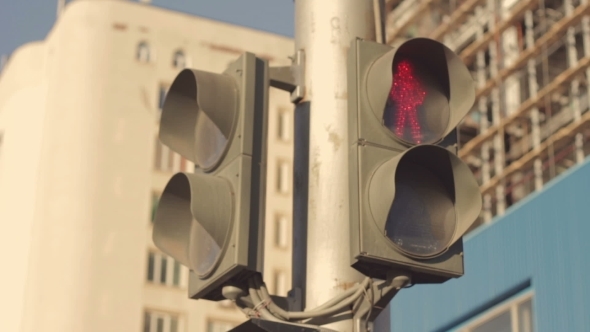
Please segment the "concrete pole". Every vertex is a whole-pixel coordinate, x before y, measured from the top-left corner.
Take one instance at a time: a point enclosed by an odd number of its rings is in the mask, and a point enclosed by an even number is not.
[[[363,279],[363,275],[350,267],[349,228],[348,159],[349,148],[347,104],[347,53],[351,42],[356,36],[368,40],[375,40],[373,0],[295,0],[295,49],[305,51],[305,99],[297,105],[295,119],[295,139],[294,236],[293,286],[303,290],[305,308],[312,308],[327,301]],[[330,323],[318,321],[314,323],[342,332],[353,332],[352,317],[349,313]]]

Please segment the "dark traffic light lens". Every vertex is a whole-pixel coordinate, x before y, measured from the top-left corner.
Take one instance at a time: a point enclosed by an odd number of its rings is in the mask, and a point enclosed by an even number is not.
[[[441,253],[449,246],[453,236],[456,224],[456,216],[453,202],[448,191],[440,180],[430,170],[419,164],[409,162],[400,164],[396,174],[396,185],[395,196],[387,218],[385,228],[387,237],[400,249],[404,252],[414,256],[425,257],[436,255]]]
[[[440,78],[433,74],[423,62],[411,59],[400,55],[395,57],[392,68],[393,81],[384,113],[384,123],[392,133],[402,140],[412,144],[428,144],[441,140],[448,124],[450,114],[446,88]]]

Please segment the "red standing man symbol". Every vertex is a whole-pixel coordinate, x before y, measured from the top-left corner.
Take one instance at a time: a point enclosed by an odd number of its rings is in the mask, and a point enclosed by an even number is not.
[[[412,64],[408,60],[403,60],[397,64],[393,79],[393,84],[390,93],[390,98],[397,104],[396,125],[396,135],[400,137],[404,137],[405,127],[408,122],[413,141],[417,144],[421,143],[422,135],[419,121],[417,115],[418,111],[417,107],[423,104],[426,95],[426,91],[422,87],[415,75]]]

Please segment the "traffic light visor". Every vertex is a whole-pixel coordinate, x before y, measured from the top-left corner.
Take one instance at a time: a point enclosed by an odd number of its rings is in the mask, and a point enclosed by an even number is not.
[[[160,140],[200,168],[206,170],[210,169],[218,163],[225,151],[236,121],[238,102],[238,94],[236,82],[232,77],[224,74],[218,74],[195,70],[185,69],[178,74],[168,92],[162,110],[160,125]]]
[[[230,230],[233,204],[230,184],[225,179],[199,174],[177,173],[168,183],[163,193],[155,215],[153,237],[154,242],[158,248],[192,270],[200,277],[205,277],[213,271],[221,255]]]
[[[378,167],[370,181],[369,194],[370,207],[375,222],[395,248],[410,256],[421,258],[429,258],[441,254],[466,232],[477,217],[481,208],[481,195],[476,181],[469,169],[458,157],[441,147],[430,145],[422,145],[410,149],[404,153],[389,160]]]
[[[386,128],[398,139],[412,145],[435,143],[443,139],[469,111],[474,99],[474,90],[473,81],[466,67],[454,53],[442,44],[432,40],[423,38],[415,38],[406,42],[377,58],[370,67],[367,78],[367,94],[371,107]]]

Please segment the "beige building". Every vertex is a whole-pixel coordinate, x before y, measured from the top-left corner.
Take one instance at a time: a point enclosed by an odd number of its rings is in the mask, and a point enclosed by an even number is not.
[[[170,11],[137,2],[110,0],[78,0],[68,4],[44,41],[26,44],[13,53],[0,76],[0,222],[3,227],[0,248],[4,254],[4,267],[0,283],[1,331],[54,332],[93,331],[152,332],[225,331],[246,318],[229,303],[187,300],[187,270],[157,250],[151,240],[151,215],[159,194],[174,171],[191,171],[192,165],[156,141],[159,111],[165,92],[179,70],[184,66],[219,72],[246,50],[267,58],[271,65],[287,65],[294,46],[288,38]],[[285,295],[290,286],[291,237],[292,109],[287,93],[271,89],[265,281],[276,294]]]

